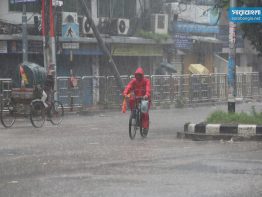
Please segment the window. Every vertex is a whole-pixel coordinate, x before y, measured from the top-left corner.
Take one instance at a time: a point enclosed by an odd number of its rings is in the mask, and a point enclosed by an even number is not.
[[[78,14],[83,15],[85,14],[85,10],[84,12],[81,2],[80,4],[78,0],[77,3],[78,1],[77,5],[78,7],[77,8],[78,12],[77,10]],[[86,4],[88,8],[91,13],[89,14],[92,14],[91,5],[91,0],[85,0],[85,4]]]
[[[98,6],[98,16],[101,17],[110,17],[110,0],[99,0],[97,1],[98,5],[97,8]]]
[[[124,9],[125,18],[133,18],[136,14],[136,0],[125,0]]]
[[[98,6],[97,4],[98,10],[98,17],[102,17],[119,18],[130,18],[134,16],[135,16],[136,10],[136,0],[98,0]]]
[[[41,9],[41,2],[40,0],[36,0],[36,2],[30,2],[26,3],[26,10],[27,12],[31,12],[36,13],[36,12],[40,13]],[[22,12],[23,10],[23,3],[14,3],[14,0],[9,0],[9,11],[11,11]]]
[[[63,9],[62,7],[63,11],[68,12],[77,12],[77,5],[78,1],[66,0],[64,0],[63,5]]]
[[[76,12],[80,15],[83,15],[84,13],[83,7],[81,2],[74,0],[64,0],[64,3],[62,8],[64,12]],[[91,11],[91,0],[85,0],[85,2],[90,11]]]
[[[111,0],[111,16],[114,18],[123,18],[124,16],[124,5],[125,1],[123,0]]]

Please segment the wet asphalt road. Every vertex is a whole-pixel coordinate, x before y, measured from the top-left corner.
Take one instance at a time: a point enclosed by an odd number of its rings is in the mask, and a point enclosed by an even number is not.
[[[91,116],[80,116],[74,115],[66,116],[61,126],[53,127],[50,123],[46,123],[45,127],[40,129],[33,129],[28,120],[21,120],[11,129],[5,129],[0,125],[0,197],[64,197],[107,196],[111,197],[140,196],[155,197],[159,196],[194,197],[262,197],[262,142],[194,141],[176,139],[176,131],[182,131],[185,122],[202,122],[210,112],[220,108],[226,110],[226,106],[215,106],[182,109],[158,110],[151,111],[151,126],[148,138],[143,140],[138,134],[135,140],[131,141],[128,136],[127,126],[129,114],[122,114],[118,112],[108,112]],[[258,111],[262,111],[262,103],[248,104],[237,105],[237,110],[251,110],[251,105],[255,105]]]

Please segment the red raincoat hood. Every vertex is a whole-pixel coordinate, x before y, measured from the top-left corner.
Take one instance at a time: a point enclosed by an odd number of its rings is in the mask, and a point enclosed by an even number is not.
[[[135,75],[138,74],[142,74],[143,78],[144,76],[144,72],[142,68],[141,67],[137,68],[137,70],[135,71]]]

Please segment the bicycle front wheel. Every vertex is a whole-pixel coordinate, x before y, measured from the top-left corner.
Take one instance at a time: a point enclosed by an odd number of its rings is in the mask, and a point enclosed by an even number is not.
[[[30,115],[30,120],[32,124],[35,128],[40,128],[44,125],[45,121],[45,108],[43,104],[44,103],[39,102],[35,102],[31,104]]]
[[[144,119],[142,118],[144,117],[141,113],[140,115],[140,133],[141,137],[146,138],[148,134],[148,130],[150,129],[147,128],[143,128],[143,123]]]
[[[64,114],[64,109],[62,103],[59,101],[54,101],[51,106],[50,112],[49,116],[50,114],[50,120],[53,125],[59,125],[62,121]]]
[[[11,101],[6,102],[8,103],[2,103],[1,106],[1,121],[2,125],[6,128],[8,128],[13,127],[11,126],[15,123],[16,117],[16,113],[15,115],[16,109],[15,103],[14,105]]]
[[[129,122],[129,136],[132,141],[135,137],[137,128],[135,113],[135,111],[132,111],[130,115]]]

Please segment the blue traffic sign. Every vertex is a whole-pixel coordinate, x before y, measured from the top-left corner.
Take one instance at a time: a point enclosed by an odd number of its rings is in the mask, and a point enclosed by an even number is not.
[[[62,37],[68,39],[79,38],[79,24],[75,23],[66,23],[62,25]]]

